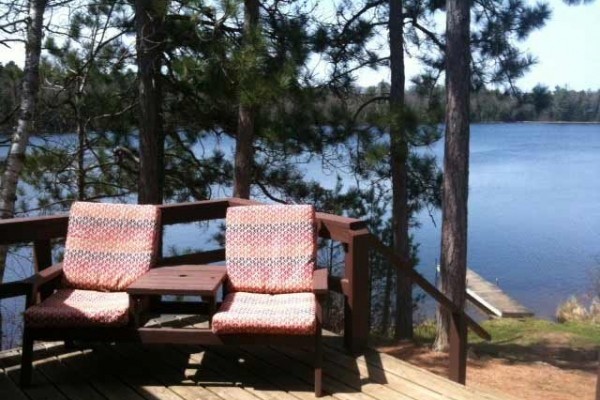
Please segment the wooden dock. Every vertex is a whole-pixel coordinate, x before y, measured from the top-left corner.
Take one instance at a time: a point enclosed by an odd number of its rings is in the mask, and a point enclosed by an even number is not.
[[[530,317],[535,314],[502,291],[498,285],[489,282],[469,268],[467,271],[467,299],[475,306],[490,316],[498,318],[517,318]]]
[[[0,399],[13,400],[104,400],[108,399],[133,400],[314,400],[313,387],[312,352],[298,348],[270,347],[212,347],[169,345],[122,344],[96,344],[93,349],[69,350],[58,344],[41,346],[36,350],[32,386],[22,390],[18,385],[20,355],[18,351],[0,353]],[[342,340],[340,336],[326,335],[325,340],[324,376],[325,400],[508,400],[509,396],[460,385],[391,356],[370,350],[360,357],[349,356],[342,348]]]

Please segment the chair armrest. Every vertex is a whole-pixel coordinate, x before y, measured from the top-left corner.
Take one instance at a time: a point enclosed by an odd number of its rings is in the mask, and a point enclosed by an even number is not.
[[[318,269],[314,270],[313,275],[313,292],[317,295],[324,295],[328,293],[328,272],[327,268]]]
[[[33,285],[35,292],[40,287],[55,280],[56,279],[62,276],[63,271],[62,267],[62,263],[58,263],[42,270],[30,277],[25,280],[26,281]]]

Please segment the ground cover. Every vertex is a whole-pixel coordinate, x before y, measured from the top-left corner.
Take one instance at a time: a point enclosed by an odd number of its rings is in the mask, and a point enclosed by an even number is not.
[[[577,400],[594,399],[597,371],[598,350],[600,346],[600,325],[587,322],[572,322],[560,324],[550,321],[532,318],[526,319],[503,319],[487,321],[482,324],[492,335],[493,341],[485,342],[472,335],[469,338],[469,349],[467,385],[502,392],[522,400]],[[409,343],[393,343],[382,340],[377,341],[376,346],[380,350],[442,375],[446,375],[448,358],[446,354],[433,352],[430,347],[435,335],[435,323],[425,322],[416,329],[416,341]]]

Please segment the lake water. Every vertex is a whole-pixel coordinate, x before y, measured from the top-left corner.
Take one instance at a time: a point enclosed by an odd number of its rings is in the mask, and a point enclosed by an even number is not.
[[[468,261],[471,268],[490,281],[495,282],[510,295],[542,317],[552,318],[558,304],[572,295],[585,295],[594,290],[591,277],[600,272],[600,125],[566,124],[476,124],[472,126],[471,135]],[[440,234],[441,216],[439,212],[433,213],[433,220],[426,211],[417,216],[421,227],[412,231],[419,246],[420,271],[432,281],[435,279],[435,268],[440,252]],[[321,162],[314,160],[303,167],[307,176],[330,188],[336,184],[336,172],[340,174],[347,188],[355,183],[354,178],[341,172],[328,170],[323,172]],[[168,233],[167,242],[180,243],[180,247],[196,247],[197,238],[188,228],[173,228]],[[424,151],[435,155],[441,165],[443,157],[443,140]],[[233,143],[226,139],[217,144],[227,154],[231,154]],[[230,194],[222,191],[219,195]]]
[[[500,287],[539,316],[552,317],[558,304],[572,294],[586,295],[593,289],[592,278],[600,268],[600,125],[544,124],[491,124],[487,125],[473,125],[471,140],[469,207],[468,262],[471,268],[491,281],[498,280]],[[420,245],[421,268],[430,278],[434,273],[434,266],[439,258],[440,228],[434,226],[427,215],[420,215],[422,227],[415,231],[415,239]],[[443,154],[443,143],[438,143],[431,151],[441,158]],[[439,222],[441,217],[437,214],[434,219]]]
[[[470,172],[468,261],[471,268],[492,282],[497,281],[502,289],[540,316],[551,318],[558,304],[573,294],[585,295],[593,289],[591,277],[600,270],[600,125],[550,124],[491,124],[472,126]],[[413,232],[416,241],[419,245],[420,271],[433,281],[439,253],[441,219],[439,213],[434,213],[435,226],[427,212],[418,215],[420,227]],[[165,248],[177,244],[177,248],[208,249],[217,246],[206,239],[215,226],[198,229],[197,224],[172,226],[165,231]],[[331,187],[335,184],[337,171],[323,171],[320,162],[314,160],[303,167],[308,177],[319,180],[324,186]],[[29,267],[25,261],[13,260],[6,279],[10,280],[27,275]],[[443,140],[423,151],[435,154],[441,164],[443,155]],[[229,139],[213,144],[231,155],[233,144]],[[353,178],[340,172],[346,186],[354,184]],[[227,188],[215,191],[215,198],[228,195]],[[6,309],[12,309],[15,305],[4,301],[1,305]],[[5,320],[5,333],[13,330]]]

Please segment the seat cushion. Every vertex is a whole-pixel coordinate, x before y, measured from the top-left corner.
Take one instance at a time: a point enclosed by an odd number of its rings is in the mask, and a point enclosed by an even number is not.
[[[27,326],[36,327],[70,327],[123,326],[128,324],[130,304],[128,294],[123,292],[102,292],[72,289],[60,289],[41,303],[27,309],[24,315]]]
[[[316,297],[311,293],[275,294],[277,295],[238,292],[227,294],[218,312],[214,316],[212,322],[213,332],[217,334],[271,334],[294,335],[308,335],[316,333]]]
[[[79,289],[106,291],[122,291],[151,267],[156,258],[159,235],[159,211],[156,206],[76,202],[71,208],[63,264],[64,286]]]
[[[226,219],[226,258],[228,281],[231,291],[261,293],[283,293],[308,292],[312,290],[312,275],[315,267],[316,251],[316,225],[314,208],[309,205],[262,205],[260,206],[241,206],[228,208]]]

